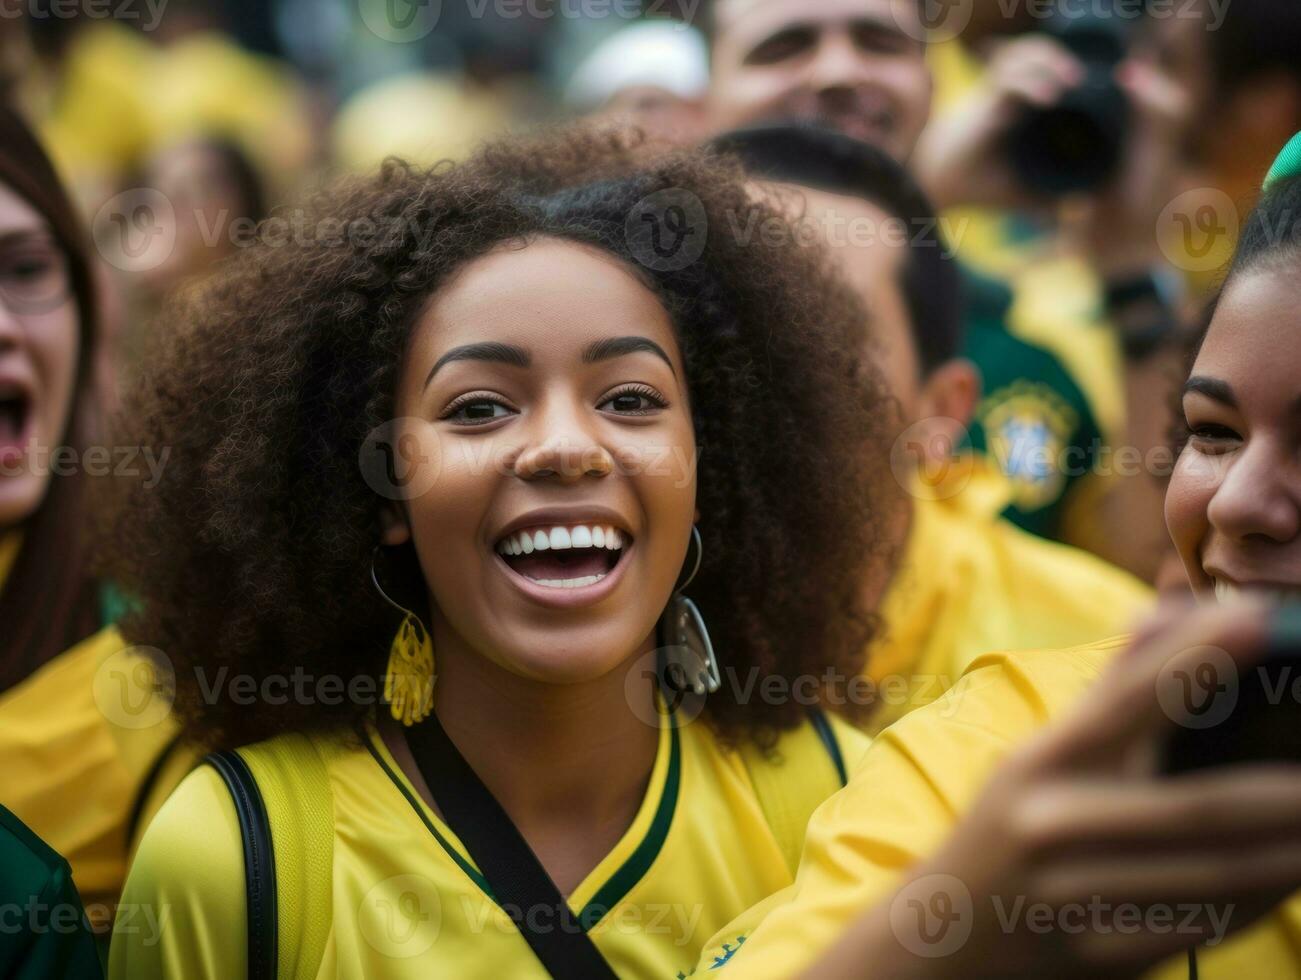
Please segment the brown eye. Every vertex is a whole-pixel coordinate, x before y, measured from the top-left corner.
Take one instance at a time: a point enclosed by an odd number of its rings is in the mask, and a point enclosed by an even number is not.
[[[624,390],[617,392],[600,405],[599,409],[625,415],[643,415],[650,414],[666,406],[665,401],[650,389],[637,388]]]
[[[454,403],[440,418],[461,425],[478,425],[495,421],[512,413],[510,408],[500,401],[482,396],[472,396]]]
[[[752,65],[764,65],[777,63],[792,58],[813,47],[816,39],[814,32],[810,29],[799,28],[782,31],[760,42],[745,58],[745,63]]]

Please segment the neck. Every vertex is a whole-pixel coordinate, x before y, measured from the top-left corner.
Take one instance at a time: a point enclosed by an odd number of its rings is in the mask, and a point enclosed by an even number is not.
[[[599,678],[571,684],[546,683],[516,675],[450,638],[434,637],[438,673],[433,711],[455,745],[519,830],[563,892],[568,893],[614,846],[635,818],[644,797],[657,754],[659,731],[641,718],[653,717],[654,696],[650,681],[645,682],[643,711],[633,711],[624,684],[632,661],[654,648],[651,637],[619,667]],[[427,802],[437,810],[437,787],[429,788],[416,767],[399,726],[381,712],[381,731],[395,758]]]
[[[655,758],[659,733],[632,710],[625,692],[626,669],[618,668],[597,679],[570,684],[543,683],[511,673],[479,654],[441,658],[434,709],[453,742],[517,824],[555,819],[559,814],[586,815],[595,820],[626,809],[630,799],[639,804]],[[648,705],[653,705],[653,691],[647,682],[644,693]]]

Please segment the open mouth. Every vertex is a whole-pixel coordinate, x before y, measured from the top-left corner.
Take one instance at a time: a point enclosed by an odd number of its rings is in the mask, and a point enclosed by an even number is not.
[[[13,388],[0,388],[0,448],[10,448],[21,447],[27,428],[31,412],[31,398],[23,391]]]
[[[539,586],[556,589],[579,589],[594,585],[608,576],[619,565],[632,541],[626,532],[610,525],[580,524],[524,528],[506,535],[496,544],[496,551],[512,571]]]

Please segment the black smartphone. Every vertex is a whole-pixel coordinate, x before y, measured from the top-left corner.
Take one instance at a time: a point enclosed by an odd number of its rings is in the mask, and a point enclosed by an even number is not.
[[[1212,677],[1200,678],[1204,688],[1193,693],[1198,677],[1189,677],[1189,723],[1178,726],[1165,746],[1162,770],[1171,775],[1227,765],[1276,762],[1301,764],[1301,605],[1287,607],[1276,616],[1266,652],[1256,663],[1238,672],[1236,687]],[[1194,709],[1193,698],[1201,697]]]

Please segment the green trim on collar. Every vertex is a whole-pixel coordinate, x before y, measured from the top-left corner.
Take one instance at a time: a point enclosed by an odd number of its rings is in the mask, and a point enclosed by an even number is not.
[[[681,784],[681,753],[679,727],[670,722],[671,739],[670,758],[664,786],[656,813],[642,841],[619,869],[597,891],[578,916],[578,920],[588,932],[597,925],[608,911],[618,904],[646,873],[660,853],[672,823]]]

